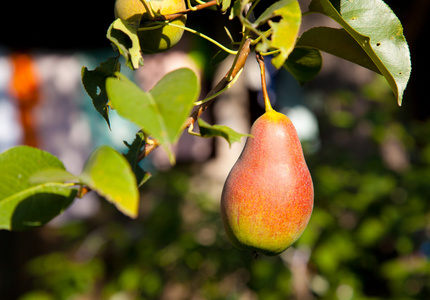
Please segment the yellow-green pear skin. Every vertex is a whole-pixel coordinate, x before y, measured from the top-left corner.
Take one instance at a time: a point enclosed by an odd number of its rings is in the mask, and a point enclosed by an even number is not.
[[[116,0],[114,8],[115,18],[120,18],[128,21],[137,26],[144,23],[151,18],[148,10],[151,6],[157,14],[162,15],[171,14],[183,11],[186,9],[185,0]],[[170,49],[179,42],[183,34],[183,29],[167,25],[156,29],[150,29],[150,27],[146,27],[146,30],[139,30],[137,35],[138,35],[142,52],[147,54],[159,53]],[[185,26],[186,20],[186,14],[180,17],[175,19],[170,23],[178,25]]]
[[[266,255],[276,255],[284,251],[299,238],[306,228],[311,216],[314,200],[314,190],[311,176],[304,158],[303,151],[296,131],[290,119],[283,114],[270,110],[257,119],[251,129],[251,133],[240,156],[227,177],[222,193],[221,202],[221,215],[226,233],[233,245],[240,249],[260,252]]]

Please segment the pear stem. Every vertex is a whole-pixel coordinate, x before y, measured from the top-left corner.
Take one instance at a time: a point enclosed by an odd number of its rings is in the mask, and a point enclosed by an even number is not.
[[[267,88],[266,80],[264,58],[262,54],[258,52],[256,54],[256,58],[258,62],[260,67],[261,81],[263,97],[264,98],[265,110],[267,112],[273,111],[270,100],[268,95]]]

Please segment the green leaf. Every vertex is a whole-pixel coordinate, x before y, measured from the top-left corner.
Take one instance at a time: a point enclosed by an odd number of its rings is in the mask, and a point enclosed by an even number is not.
[[[120,115],[138,125],[146,134],[151,136],[157,140],[167,153],[172,164],[176,163],[171,147],[178,140],[182,131],[182,127],[189,114],[194,102],[197,98],[199,94],[199,86],[197,77],[191,69],[183,68],[169,73],[158,82],[151,91],[147,93],[143,91],[126,77],[118,72],[118,78],[108,78],[106,83],[107,93],[114,107]]]
[[[200,118],[199,117],[198,122],[198,123],[200,131],[200,135],[203,137],[207,138],[216,137],[222,137],[229,143],[230,147],[232,143],[236,142],[240,142],[242,137],[251,136],[250,134],[242,134],[235,131],[229,127],[228,126],[220,125],[210,125]]]
[[[245,6],[248,1],[239,0],[235,0],[233,5],[230,11],[229,19],[231,20],[236,17],[241,17],[242,12]]]
[[[126,158],[118,152],[107,146],[101,146],[92,153],[85,165],[83,171],[79,176],[82,182],[112,203],[124,214],[132,218],[136,218],[138,214],[139,200],[139,194],[135,176]]]
[[[136,134],[135,138],[131,144],[124,142],[128,148],[128,152],[124,155],[130,164],[135,175],[137,183],[139,187],[143,185],[152,175],[148,172],[144,171],[140,165],[139,166],[139,161],[138,157],[146,143],[144,133],[140,131]]]
[[[340,29],[327,27],[314,27],[303,33],[297,43],[297,46],[312,47],[360,65],[375,72],[380,73],[379,69],[365,51],[345,29],[341,28]]]
[[[296,47],[290,54],[284,65],[284,66],[293,76],[301,85],[309,81],[315,77],[320,71],[322,66],[322,59],[321,54],[318,50],[311,48],[300,47]]]
[[[54,168],[48,168],[42,170],[35,173],[29,178],[29,182],[32,183],[40,183],[59,182],[64,183],[68,182],[72,183],[80,183],[80,178],[66,171],[66,170]]]
[[[288,56],[294,48],[298,34],[301,22],[301,13],[299,4],[297,0],[282,0],[275,3],[265,10],[253,24],[257,27],[265,23],[267,23],[271,27],[272,33],[268,44],[262,43],[257,44],[257,51],[264,52],[268,49],[273,50],[279,50],[279,53],[272,60],[272,64],[279,69],[284,63]]]
[[[309,11],[324,14],[330,17],[339,23],[354,39],[363,49],[373,62],[382,75],[386,78],[397,99],[399,105],[401,105],[403,94],[410,76],[411,70],[411,65],[409,49],[403,33],[403,29],[401,23],[391,9],[381,0],[355,1],[339,0],[335,2],[327,0],[313,0],[309,6]]]
[[[217,0],[217,4],[221,9],[222,12],[224,12],[229,8],[231,4],[231,0]]]
[[[0,155],[0,229],[15,230],[21,230],[44,225],[53,218],[58,215],[71,204],[79,191],[68,184],[58,182],[38,183],[33,183],[28,180],[34,175],[42,170],[51,169],[65,170],[64,165],[54,156],[47,152],[26,146],[20,146],[9,149]]]
[[[142,184],[148,180],[150,176],[150,174],[142,170],[138,164],[137,157],[143,142],[142,137],[139,132],[131,145],[126,144],[129,148],[129,152],[122,157],[117,151],[105,146],[98,149],[94,152],[86,164],[82,173],[78,177],[62,169],[47,168],[32,175],[29,180],[31,183],[70,182],[86,185],[97,192],[108,200],[116,205],[120,211],[129,216],[133,217],[137,217],[138,204],[135,194],[136,186],[135,181],[130,180],[130,167],[132,175],[133,173],[140,184]]]
[[[107,38],[113,43],[120,53],[126,60],[126,64],[129,68],[133,70],[137,69],[141,66],[143,66],[143,59],[138,36],[137,35],[137,29],[125,20],[118,18],[112,23],[108,29],[107,34]]]
[[[89,71],[86,67],[82,67],[81,74],[83,86],[88,94],[92,99],[95,109],[101,114],[108,124],[110,128],[109,116],[108,115],[109,111],[108,102],[108,98],[106,92],[105,84],[106,78],[113,76],[115,72],[119,71],[120,65],[118,61],[118,57],[113,58],[109,58],[94,70]]]

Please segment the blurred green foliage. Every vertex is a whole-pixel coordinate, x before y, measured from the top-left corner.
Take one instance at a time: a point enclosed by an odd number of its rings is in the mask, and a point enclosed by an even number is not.
[[[200,176],[201,165],[180,165],[169,171],[157,173],[142,189],[141,212],[137,221],[122,216],[109,204],[102,202],[102,211],[95,218],[70,222],[57,229],[39,229],[54,235],[60,241],[61,249],[34,258],[26,264],[26,273],[32,280],[32,287],[19,300],[82,299],[292,299],[429,299],[430,291],[430,142],[430,121],[417,121],[407,115],[407,110],[397,107],[386,84],[378,79],[357,93],[345,90],[326,94],[315,110],[319,120],[321,134],[319,151],[306,155],[315,185],[315,208],[308,228],[296,244],[278,257],[255,256],[232,248],[225,235],[219,214],[219,199],[214,199],[204,192],[214,183]]]

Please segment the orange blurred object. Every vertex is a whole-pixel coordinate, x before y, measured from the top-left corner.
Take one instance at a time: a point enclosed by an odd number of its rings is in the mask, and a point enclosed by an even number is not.
[[[23,144],[30,146],[37,147],[36,124],[33,112],[33,108],[38,104],[40,96],[40,89],[39,91],[40,83],[37,74],[34,62],[29,54],[12,54],[11,59],[13,71],[10,86],[10,93],[15,99],[19,108],[20,118],[24,136]]]

